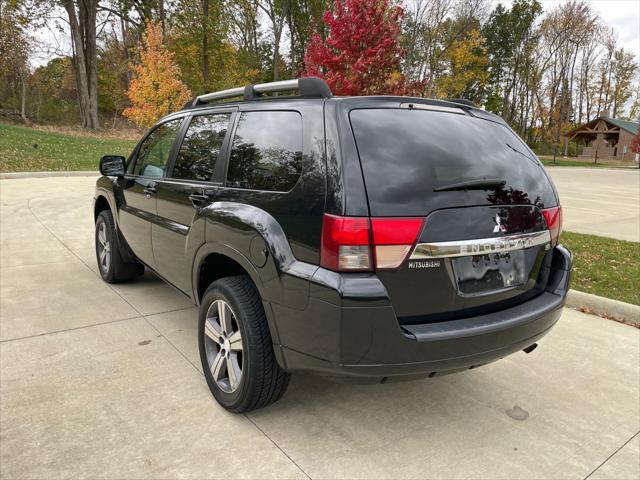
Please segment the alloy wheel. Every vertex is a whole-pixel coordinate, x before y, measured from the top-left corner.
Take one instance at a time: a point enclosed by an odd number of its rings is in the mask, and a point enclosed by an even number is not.
[[[99,265],[103,272],[108,272],[110,267],[111,261],[111,246],[107,236],[106,225],[104,222],[101,222],[99,226],[98,233],[98,249]]]
[[[222,300],[216,300],[210,306],[207,312],[204,331],[205,348],[208,366],[214,380],[220,389],[227,393],[232,393],[239,387],[242,376],[242,357],[243,349],[241,332],[235,314],[227,303]]]

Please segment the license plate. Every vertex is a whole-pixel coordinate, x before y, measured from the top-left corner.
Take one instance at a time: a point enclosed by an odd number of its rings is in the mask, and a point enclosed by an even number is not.
[[[459,292],[463,294],[472,294],[504,289],[524,284],[526,280],[524,250],[501,253],[495,253],[453,258],[453,268],[457,283]]]

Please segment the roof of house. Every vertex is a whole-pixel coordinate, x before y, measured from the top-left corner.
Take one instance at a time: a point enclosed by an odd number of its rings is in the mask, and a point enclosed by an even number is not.
[[[614,127],[627,131],[633,135],[637,133],[640,128],[640,123],[631,121],[623,120],[602,115],[584,124],[578,126],[568,133],[572,138],[575,135],[595,135],[595,132],[592,130],[597,124],[601,120]]]
[[[603,116],[602,119],[616,126],[629,132],[634,135],[637,133],[640,127],[640,123],[631,121],[624,120]]]

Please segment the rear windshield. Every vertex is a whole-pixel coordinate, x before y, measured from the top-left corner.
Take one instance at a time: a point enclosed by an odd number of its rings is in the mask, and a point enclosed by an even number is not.
[[[350,120],[354,133],[364,175],[372,215],[426,215],[435,209],[486,204],[535,204],[542,208],[556,204],[555,194],[541,166],[518,137],[504,125],[468,115],[426,110],[399,109],[355,109],[350,112]],[[458,183],[484,179],[504,179],[504,187],[481,190],[433,191]]]

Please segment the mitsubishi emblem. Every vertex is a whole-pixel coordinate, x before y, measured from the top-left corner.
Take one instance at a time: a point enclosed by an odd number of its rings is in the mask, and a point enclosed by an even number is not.
[[[495,233],[502,232],[506,232],[506,229],[504,225],[502,225],[500,216],[496,213],[494,220],[495,225],[493,229],[494,234]]]

